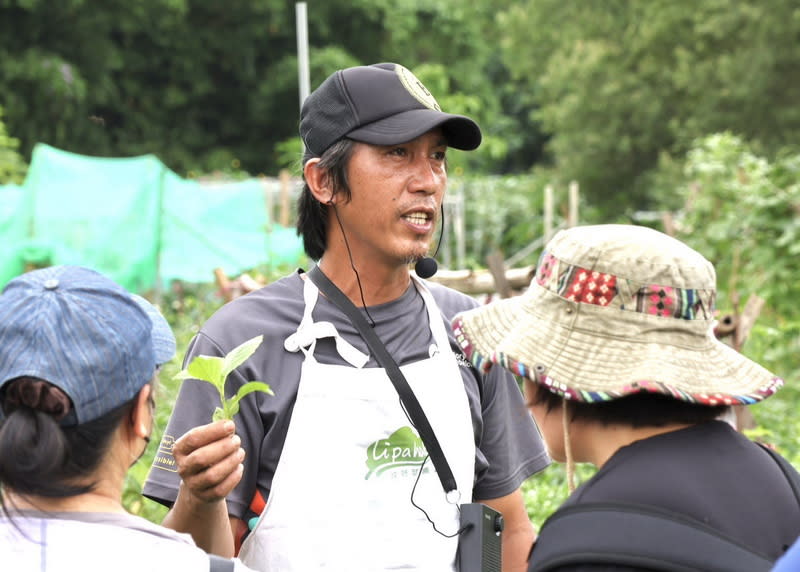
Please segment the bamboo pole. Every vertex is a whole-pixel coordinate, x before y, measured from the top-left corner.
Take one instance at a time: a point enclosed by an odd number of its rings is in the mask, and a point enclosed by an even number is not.
[[[578,224],[579,198],[579,187],[577,181],[572,181],[569,186],[569,212],[567,226],[571,228]]]

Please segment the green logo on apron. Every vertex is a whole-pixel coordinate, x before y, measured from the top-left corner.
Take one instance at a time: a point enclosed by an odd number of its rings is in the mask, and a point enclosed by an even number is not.
[[[421,439],[410,427],[406,426],[399,429],[393,433],[386,439],[379,440],[368,446],[366,464],[369,470],[365,477],[365,481],[374,475],[379,476],[388,469],[407,467],[414,467],[418,469],[422,464],[427,456],[427,452]]]

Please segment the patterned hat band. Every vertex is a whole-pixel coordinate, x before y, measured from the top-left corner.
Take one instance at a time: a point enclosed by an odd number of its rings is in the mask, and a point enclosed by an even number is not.
[[[549,252],[544,252],[540,259],[534,281],[544,288],[567,300],[579,303],[615,307],[621,310],[632,311],[651,315],[689,320],[711,320],[715,310],[716,293],[715,289],[694,289],[654,284],[644,284],[628,279],[567,263],[558,259]]]
[[[646,392],[667,395],[677,400],[709,406],[752,405],[775,393],[784,384],[781,379],[773,377],[763,386],[754,390],[748,394],[729,394],[717,392],[691,392],[677,388],[672,384],[653,380],[643,379],[633,382],[618,389],[594,391],[579,389],[560,382],[547,375],[546,368],[538,364],[529,369],[525,364],[507,356],[502,353],[497,353],[485,364],[490,366],[493,361],[516,374],[528,378],[545,387],[553,393],[571,401],[587,403],[600,403],[621,398],[634,393]],[[489,369],[485,366],[484,371]]]

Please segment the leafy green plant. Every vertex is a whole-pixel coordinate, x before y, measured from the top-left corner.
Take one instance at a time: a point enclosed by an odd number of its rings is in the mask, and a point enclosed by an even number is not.
[[[261,391],[271,395],[274,394],[268,384],[260,381],[250,381],[241,386],[235,395],[229,398],[225,397],[225,382],[229,374],[251,356],[263,340],[263,336],[259,335],[236,347],[223,357],[202,355],[194,357],[187,367],[176,374],[175,378],[182,380],[189,378],[197,379],[211,383],[219,391],[221,406],[216,408],[213,414],[212,420],[232,419],[239,410],[239,403],[243,397],[256,391]]]
[[[2,106],[0,106],[0,185],[11,184],[20,184],[23,182],[27,168],[26,164],[19,152],[19,140],[10,136],[7,131],[3,117],[4,111]]]

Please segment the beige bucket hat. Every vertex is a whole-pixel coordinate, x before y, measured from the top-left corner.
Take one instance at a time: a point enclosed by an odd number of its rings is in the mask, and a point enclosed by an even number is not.
[[[609,401],[636,392],[658,392],[689,402],[711,405],[755,403],[769,396],[782,386],[784,381],[715,338],[713,331],[717,278],[712,264],[685,244],[651,228],[629,225],[601,225],[577,227],[560,231],[545,247],[529,289],[523,294],[458,314],[452,321],[456,338],[469,359],[484,372],[495,363],[545,386],[570,400],[589,402]]]

